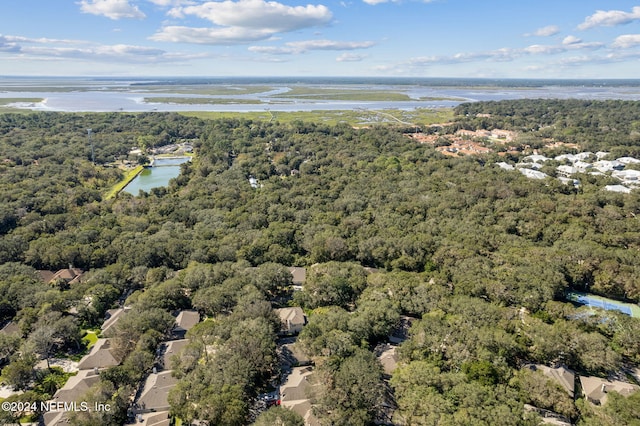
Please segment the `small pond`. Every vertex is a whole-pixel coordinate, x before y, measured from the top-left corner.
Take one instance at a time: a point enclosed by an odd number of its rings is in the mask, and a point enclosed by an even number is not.
[[[159,158],[154,161],[154,166],[146,168],[122,190],[136,196],[138,195],[140,190],[148,192],[153,188],[164,187],[168,185],[170,179],[175,178],[180,175],[180,165],[191,160],[191,157],[173,157],[169,158]]]

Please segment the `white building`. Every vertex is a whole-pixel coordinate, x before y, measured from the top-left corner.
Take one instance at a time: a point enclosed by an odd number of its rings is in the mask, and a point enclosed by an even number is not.
[[[542,172],[535,170],[523,168],[520,168],[519,171],[528,178],[535,179],[544,179],[550,176]]]

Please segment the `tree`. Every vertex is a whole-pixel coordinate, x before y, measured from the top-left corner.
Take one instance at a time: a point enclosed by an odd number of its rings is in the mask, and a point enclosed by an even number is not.
[[[330,378],[324,381],[327,385],[320,398],[319,405],[321,413],[321,418],[325,418],[333,424],[338,425],[364,425],[371,424],[381,412],[384,400],[384,383],[382,379],[382,368],[375,356],[367,350],[357,349],[352,356],[348,357],[333,371],[324,371]]]
[[[304,426],[305,422],[301,416],[293,411],[279,406],[275,406],[261,413],[253,424],[255,426]]]
[[[24,352],[18,356],[14,356],[11,361],[2,371],[2,376],[7,383],[17,390],[26,390],[29,386],[33,378],[33,369],[37,360],[34,354],[26,352]]]

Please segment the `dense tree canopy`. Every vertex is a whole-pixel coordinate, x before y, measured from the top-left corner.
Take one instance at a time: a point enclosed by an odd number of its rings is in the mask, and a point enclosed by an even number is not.
[[[106,418],[77,417],[78,424],[118,424],[126,414],[126,400],[147,373],[157,347],[172,323],[175,310],[195,308],[208,318],[189,332],[190,344],[173,362],[179,381],[170,398],[174,416],[232,425],[270,421],[298,424],[300,419],[274,410],[252,419],[250,406],[259,393],[269,391],[280,378],[275,339],[280,325],[271,308],[299,304],[310,318],[298,341],[313,358],[326,384],[314,399],[321,421],[332,424],[370,424],[397,408],[392,420],[400,424],[535,424],[535,416],[522,410],[526,402],[588,424],[623,422],[634,415],[632,399],[613,397],[604,408],[573,403],[544,378],[521,370],[523,363],[565,364],[581,373],[605,376],[640,361],[639,320],[617,313],[604,313],[564,303],[565,290],[582,290],[629,302],[639,302],[640,194],[605,193],[596,180],[585,179],[580,189],[532,180],[493,166],[494,157],[447,157],[387,126],[364,129],[302,122],[287,124],[236,119],[204,121],[175,114],[37,114],[0,116],[0,319],[18,324],[19,336],[0,338],[0,357],[8,362],[2,376],[18,389],[32,388],[35,362],[58,352],[70,354],[82,351],[81,330],[101,324],[105,311],[123,300],[133,308],[115,332],[114,345],[123,362],[103,373],[101,383],[86,398],[111,402],[120,409]],[[425,132],[504,128],[519,131],[517,144],[542,148],[548,139],[579,144],[580,148],[640,157],[638,102],[525,100],[461,105],[455,123]],[[193,141],[197,155],[168,186],[136,197],[123,193],[108,201],[102,197],[123,175],[111,162],[128,159],[130,147],[140,143],[157,146],[186,139]],[[399,350],[400,365],[387,385],[373,349],[404,321],[412,323]],[[36,270],[67,268],[70,264],[89,271],[80,284],[43,283]],[[307,266],[305,289],[292,295],[291,277],[286,266]],[[97,162],[93,166],[86,141],[86,128],[93,128]]]

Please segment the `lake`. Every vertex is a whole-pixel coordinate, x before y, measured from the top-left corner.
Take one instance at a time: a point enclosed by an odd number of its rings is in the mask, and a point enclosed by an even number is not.
[[[161,158],[155,159],[153,167],[147,167],[122,190],[135,196],[137,196],[140,190],[148,193],[153,188],[163,187],[167,186],[170,180],[179,176],[181,170],[180,165],[191,160],[191,157],[174,157],[170,158]]]

